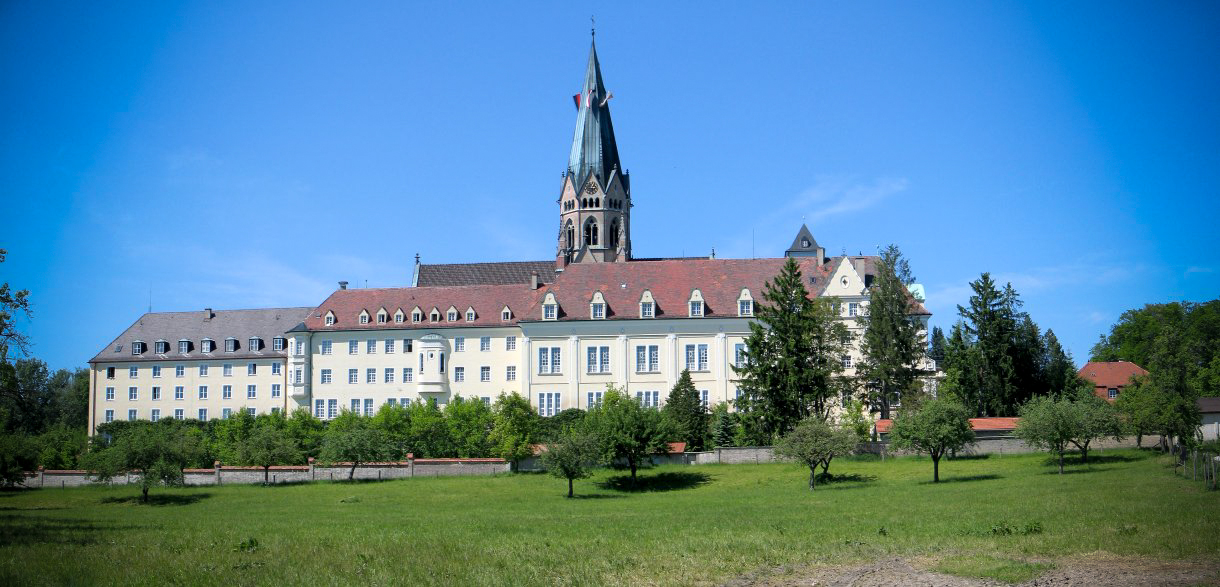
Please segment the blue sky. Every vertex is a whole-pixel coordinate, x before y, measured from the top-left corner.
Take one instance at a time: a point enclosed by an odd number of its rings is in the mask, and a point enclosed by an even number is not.
[[[1015,285],[1038,325],[1055,331],[1079,360],[1124,310],[1154,302],[1213,299],[1220,289],[1217,223],[1220,212],[1220,4],[1213,2],[632,3],[628,4],[206,2],[133,4],[25,2],[0,4],[0,183],[6,216],[0,246],[9,250],[0,280],[31,290],[35,317],[22,325],[51,367],[81,366],[152,304],[155,311],[317,305],[343,279],[362,286],[406,285],[416,252],[427,262],[545,259],[554,256],[558,192],[575,121],[571,98],[579,89],[589,43],[589,15],[596,13],[599,51],[623,163],[633,177],[633,245],[636,256],[780,256],[804,220],[829,253],[871,253],[888,242],[901,246],[928,293],[934,324],[949,327],[969,294],[968,282],[984,271]]]

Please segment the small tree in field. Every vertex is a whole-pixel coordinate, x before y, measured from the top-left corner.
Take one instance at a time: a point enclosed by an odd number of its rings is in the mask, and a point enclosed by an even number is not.
[[[98,480],[106,481],[123,472],[140,471],[141,500],[147,504],[149,489],[155,485],[181,485],[183,481],[182,469],[202,459],[204,452],[198,431],[179,424],[176,420],[166,420],[156,423],[140,423],[127,429],[124,433],[116,436],[110,446],[89,454],[85,461],[86,466],[95,471]]]
[[[974,441],[974,434],[969,421],[969,414],[965,407],[955,401],[943,397],[926,401],[915,413],[904,413],[894,420],[891,435],[893,445],[897,448],[904,448],[928,453],[934,462],[934,482],[939,482],[939,461],[947,452],[961,449]]]
[[[1079,434],[1080,420],[1077,408],[1069,399],[1054,399],[1048,396],[1042,396],[1031,399],[1019,409],[1020,420],[1014,434],[1031,446],[1048,451],[1058,456],[1059,473],[1063,474],[1063,456],[1068,446]]]
[[[592,469],[601,460],[603,447],[597,435],[589,431],[570,426],[550,441],[541,455],[541,460],[544,467],[552,476],[568,479],[568,498],[573,497],[573,480],[589,477]]]
[[[584,422],[586,429],[596,434],[602,439],[606,460],[624,459],[630,470],[632,484],[636,481],[637,469],[653,454],[667,451],[665,432],[658,409],[646,407],[609,385],[601,403],[589,411]]]
[[[811,416],[802,421],[790,432],[781,438],[775,447],[775,455],[793,459],[808,466],[810,471],[809,486],[810,490],[816,489],[816,470],[819,465],[823,468],[824,475],[827,471],[831,461],[835,456],[849,454],[856,448],[857,438],[852,430],[834,425],[815,416]]]
[[[351,462],[348,481],[354,479],[354,473],[359,464],[364,463],[388,460],[393,452],[393,443],[387,434],[381,430],[370,427],[367,422],[367,418],[353,415],[346,418],[340,418],[333,421],[327,431],[321,448],[320,459],[325,462]]]
[[[533,444],[537,442],[539,431],[539,416],[525,397],[514,392],[510,394],[500,394],[493,407],[494,421],[489,438],[492,454],[512,462],[515,467],[520,460],[532,455]]]
[[[264,485],[269,483],[269,468],[274,465],[298,462],[302,459],[302,453],[297,442],[283,430],[269,426],[263,426],[255,429],[237,448],[238,461],[244,464],[259,466],[264,469]]]
[[[1087,463],[1087,457],[1091,441],[1112,437],[1120,440],[1124,435],[1124,426],[1115,406],[1093,394],[1091,388],[1082,392],[1079,398],[1075,401],[1079,425],[1075,435],[1070,441],[1081,451],[1082,463]]]

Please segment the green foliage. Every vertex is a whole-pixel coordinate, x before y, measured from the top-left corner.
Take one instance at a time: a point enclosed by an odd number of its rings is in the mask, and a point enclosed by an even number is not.
[[[713,445],[718,448],[723,447],[734,446],[734,435],[738,427],[736,421],[736,415],[730,412],[727,402],[723,402],[716,405],[713,410],[711,418],[711,433]]]
[[[934,326],[930,338],[929,347],[927,353],[929,358],[937,362],[938,368],[943,368],[943,364],[945,359],[947,340],[942,329],[938,326]]]
[[[893,423],[890,435],[894,447],[928,453],[934,462],[934,482],[939,482],[939,460],[948,452],[958,450],[974,442],[974,434],[969,422],[970,415],[964,406],[954,400],[946,398],[936,398],[924,402],[916,412],[903,412]]]
[[[237,448],[237,462],[244,465],[260,466],[264,468],[264,484],[268,481],[269,468],[274,465],[296,464],[304,459],[297,443],[285,430],[270,425],[258,426],[254,431],[241,441]]]
[[[844,428],[851,431],[855,435],[858,442],[865,442],[870,440],[870,432],[873,425],[866,412],[867,408],[863,403],[855,399],[851,399],[842,407],[841,423]]]
[[[751,444],[768,444],[791,429],[808,416],[826,417],[831,399],[837,396],[847,330],[840,321],[830,301],[821,298],[811,299],[804,285],[799,267],[794,258],[789,258],[777,276],[766,284],[761,301],[755,309],[755,320],[749,323],[751,333],[746,342],[746,365],[733,368],[740,378],[739,388],[743,394],[737,401],[738,409],[748,414],[742,420]]]
[[[834,457],[849,454],[855,450],[858,440],[855,433],[851,430],[834,424],[818,417],[812,416],[802,421],[792,430],[777,442],[774,449],[777,456],[793,459],[807,466],[810,472],[808,483],[810,491],[816,489],[816,470],[820,465],[825,473]]]
[[[514,392],[510,394],[500,394],[492,408],[494,416],[493,425],[489,438],[491,454],[516,464],[522,459],[533,455],[533,445],[538,443],[539,433],[539,416],[525,397]]]
[[[602,442],[595,432],[574,427],[570,427],[548,442],[540,457],[544,467],[552,476],[568,480],[568,498],[573,497],[573,480],[590,477],[593,468],[604,458]]]
[[[489,437],[493,428],[494,418],[491,407],[478,398],[465,398],[459,395],[454,397],[444,408],[444,418],[449,428],[449,435],[452,440],[456,455],[463,458],[482,457],[490,453],[490,444]]]
[[[1092,441],[1110,437],[1119,440],[1125,435],[1125,427],[1117,409],[1109,402],[1094,395],[1091,388],[1079,390],[1073,402],[1076,413],[1076,432],[1071,441],[1080,451],[1082,456],[1082,462],[1087,462],[1089,448]]]
[[[13,290],[7,282],[0,284],[0,364],[7,364],[13,356],[12,351],[19,355],[29,355],[29,340],[27,335],[16,330],[15,321],[16,317],[23,314],[27,319],[31,317],[28,290]],[[4,262],[8,251],[4,249],[0,249],[0,263]]]
[[[451,434],[451,429],[445,420],[444,414],[433,402],[421,401],[410,404],[407,408],[409,428],[405,449],[417,457],[426,458],[437,458],[453,456],[457,453]]]
[[[325,432],[325,423],[318,419],[307,408],[297,408],[286,420],[284,428],[288,436],[293,439],[306,458],[318,456],[320,451]]]
[[[588,411],[584,423],[585,429],[601,438],[605,460],[611,462],[620,459],[627,463],[634,483],[638,467],[647,462],[652,454],[666,452],[667,448],[665,432],[659,411],[653,408],[646,408],[611,385],[607,389],[600,404]]]
[[[255,416],[249,414],[244,407],[236,410],[227,418],[208,421],[207,449],[214,459],[226,464],[232,464],[240,461],[239,453],[241,445],[251,436],[255,429]]]
[[[150,488],[157,485],[182,485],[182,470],[199,461],[204,455],[202,436],[197,427],[172,419],[166,419],[155,423],[149,422],[130,427],[115,436],[108,447],[89,453],[85,459],[86,467],[95,472],[98,479],[106,481],[121,473],[139,471],[142,500],[147,503]]]
[[[571,427],[578,427],[582,425],[586,416],[586,412],[578,408],[569,408],[561,411],[553,416],[539,419],[539,432],[540,438],[544,441],[548,440],[561,434],[567,429]]]
[[[362,463],[384,461],[394,458],[394,446],[389,436],[384,431],[371,427],[368,418],[346,411],[332,421],[326,432],[319,457],[320,461],[334,463],[343,462],[350,463],[349,480],[353,479],[355,470]]]
[[[36,468],[39,456],[37,446],[31,438],[23,434],[0,431],[0,486],[10,487],[21,483],[25,480],[25,472],[32,471]]]
[[[869,301],[857,321],[863,330],[860,347],[863,357],[857,368],[859,380],[868,382],[869,403],[878,408],[882,418],[890,418],[890,406],[919,388],[919,378],[923,373],[919,366],[925,354],[921,322],[911,316],[917,306],[906,287],[915,280],[910,273],[909,264],[896,245],[890,245],[882,251],[877,267],[877,274],[869,291]]]
[[[709,415],[690,376],[689,370],[684,369],[678,381],[670,393],[662,412],[664,422],[671,435],[670,440],[686,442],[688,451],[701,451],[706,448],[709,429]]]
[[[1081,422],[1080,413],[1072,399],[1043,396],[1031,400],[1020,408],[1020,420],[1013,434],[1023,440],[1030,446],[1048,451],[1058,456],[1059,472],[1063,473],[1063,455],[1067,448],[1080,434]]]

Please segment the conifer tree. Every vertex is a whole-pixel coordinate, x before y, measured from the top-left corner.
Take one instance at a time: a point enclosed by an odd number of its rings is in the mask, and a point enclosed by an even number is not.
[[[883,419],[890,419],[890,407],[904,395],[915,390],[922,371],[919,365],[925,353],[925,344],[922,338],[920,321],[912,318],[911,313],[917,307],[906,287],[915,280],[910,272],[909,264],[895,244],[885,248],[877,265],[877,274],[869,293],[869,302],[859,321],[864,330],[860,347],[864,356],[857,370],[859,378],[869,390],[869,400],[880,412]]]
[[[704,449],[708,432],[708,412],[701,399],[688,370],[684,370],[670,393],[662,412],[664,418],[672,435],[671,440],[686,442],[688,451],[700,451]]]

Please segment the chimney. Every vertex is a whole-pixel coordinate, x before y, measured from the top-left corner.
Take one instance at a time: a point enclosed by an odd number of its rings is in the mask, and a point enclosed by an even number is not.
[[[348,281],[344,280],[338,282],[339,288],[341,290],[345,290],[347,289]]]
[[[210,308],[205,308],[204,313],[205,317],[204,318],[205,320],[209,320],[213,318],[214,317],[214,313],[212,309]]]
[[[537,271],[532,271],[530,277],[530,289],[534,290],[538,289],[539,285],[539,276]]]

